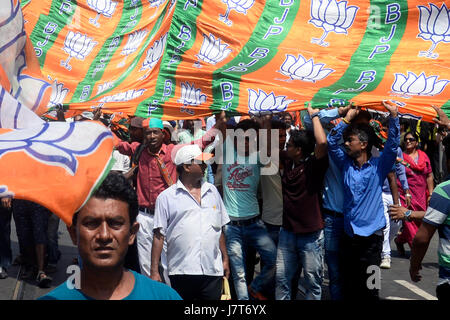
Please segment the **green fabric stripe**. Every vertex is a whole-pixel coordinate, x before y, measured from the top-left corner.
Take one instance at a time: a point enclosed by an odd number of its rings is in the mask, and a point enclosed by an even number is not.
[[[128,8],[123,10],[122,11],[122,15],[120,21],[112,35],[104,43],[102,47],[90,66],[84,79],[78,85],[70,102],[70,103],[75,102],[85,101],[90,99],[94,91],[95,83],[100,80],[112,57],[124,39],[124,35],[132,31],[134,26],[138,24],[142,16],[142,6],[140,5],[135,7],[131,1],[127,0],[124,4],[124,8]],[[114,84],[113,88],[117,86]],[[134,20],[137,23],[133,23]]]
[[[387,5],[390,3],[383,0],[372,0],[369,5],[373,8],[377,8],[381,11],[373,11],[369,18],[369,22],[362,40],[358,48],[352,56],[349,67],[341,78],[331,86],[322,88],[317,93],[312,100],[312,107],[323,107],[329,103],[331,99],[336,99],[338,103],[346,102],[358,95],[362,91],[352,91],[335,94],[338,90],[345,89],[359,89],[363,86],[363,91],[370,92],[376,89],[384,77],[385,72],[391,58],[402,38],[405,32],[408,15],[408,4],[407,0],[395,1],[400,6],[401,16],[398,21],[391,23],[386,23]],[[369,59],[376,46],[387,46],[388,44],[390,48],[386,53],[381,53],[373,55],[372,59]],[[371,70],[376,71],[373,82],[369,82],[370,76],[360,80],[362,72]],[[394,25],[396,24],[395,35],[389,40]],[[392,14],[388,17],[394,20],[396,14]],[[359,9],[356,15],[365,14]],[[387,42],[381,42],[382,38]],[[382,47],[377,50],[384,50]],[[353,85],[349,88],[349,83]],[[375,24],[371,24],[372,20]],[[333,67],[327,65],[326,67]]]
[[[52,47],[61,30],[68,24],[72,22],[72,18],[77,4],[76,0],[70,2],[66,1],[52,1],[48,16],[41,14],[30,36],[30,39],[34,46],[39,63],[41,68],[45,63],[46,55],[48,50]]]
[[[251,36],[238,55],[231,61],[221,68],[214,71],[212,84],[214,101],[211,108],[217,110],[235,111],[239,104],[240,88],[240,81],[242,76],[253,72],[265,66],[278,52],[278,47],[284,40],[288,34],[293,24],[298,12],[300,5],[300,0],[289,3],[289,1],[266,1],[265,7]],[[223,95],[221,85],[224,83],[232,83],[233,98],[229,97]],[[243,71],[231,71],[230,68],[234,70],[240,69]],[[280,32],[274,36],[270,34]]]
[[[450,200],[450,196],[444,189],[444,187],[448,186],[450,183],[450,181],[447,181],[440,184],[434,189],[433,193],[437,193],[438,194],[446,199]]]
[[[164,102],[174,96],[176,83],[175,77],[177,68],[182,60],[180,59],[186,51],[190,49],[195,42],[197,33],[196,20],[201,11],[203,0],[198,1],[195,6],[185,4],[190,0],[184,1],[177,1],[171,25],[167,37],[167,41],[162,58],[159,71],[154,95],[144,100],[137,106],[135,115],[142,117],[151,117],[161,118],[163,114],[163,110],[162,106]],[[190,36],[189,40],[186,33],[181,32],[181,30],[188,30],[184,27],[190,28]],[[155,105],[156,109],[149,112],[149,108],[153,109]],[[170,82],[170,87],[166,86]]]
[[[116,81],[114,81],[114,85],[110,88],[104,91],[99,94],[92,97],[91,100],[98,98],[99,96],[103,96],[117,87],[135,70],[136,66],[145,50],[147,50],[150,43],[153,39],[154,34],[159,30],[164,19],[164,17],[167,11],[168,5],[171,2],[169,1],[162,13],[155,24],[153,28],[147,36],[145,41],[135,58],[132,62],[128,67],[126,71],[122,73]]]
[[[441,108],[448,117],[450,117],[450,100],[449,100],[444,104],[443,104]]]
[[[440,266],[443,266],[447,268],[450,268],[450,257],[449,255],[445,255],[439,252],[438,253],[438,262]]]
[[[21,8],[22,8],[30,2],[32,1],[30,0],[21,0],[20,3]]]

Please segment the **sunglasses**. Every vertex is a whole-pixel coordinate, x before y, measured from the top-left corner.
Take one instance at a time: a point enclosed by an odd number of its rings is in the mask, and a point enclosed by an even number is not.
[[[407,138],[406,137],[405,142],[414,142],[417,140],[414,138]]]

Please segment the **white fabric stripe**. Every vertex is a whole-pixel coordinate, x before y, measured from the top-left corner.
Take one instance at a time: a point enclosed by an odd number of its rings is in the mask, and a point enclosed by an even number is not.
[[[444,223],[447,218],[447,214],[445,214],[437,210],[430,207],[429,207],[424,217],[426,219],[430,221],[440,225]]]

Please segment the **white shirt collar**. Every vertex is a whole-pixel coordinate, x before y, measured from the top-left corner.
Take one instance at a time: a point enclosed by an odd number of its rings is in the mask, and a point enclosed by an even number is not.
[[[211,187],[211,184],[204,181],[202,181],[201,190],[201,196],[202,198]],[[178,179],[176,185],[176,189],[182,189],[189,193],[190,195],[190,193],[181,181],[182,180]]]

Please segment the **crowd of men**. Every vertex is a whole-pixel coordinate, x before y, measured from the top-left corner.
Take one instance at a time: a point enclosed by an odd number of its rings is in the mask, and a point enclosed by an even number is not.
[[[397,106],[383,101],[386,113],[372,113],[352,105],[337,108],[313,109],[310,105],[299,120],[288,112],[263,116],[229,117],[223,112],[205,119],[166,122],[156,118],[131,118],[128,131],[129,139],[118,143],[113,154],[116,161],[111,173],[85,206],[75,214],[69,232],[79,251],[77,261],[82,271],[81,288],[69,289],[64,283],[43,299],[168,299],[217,300],[221,298],[225,278],[230,280],[233,298],[241,300],[296,300],[301,277],[305,299],[321,300],[325,263],[328,269],[330,298],[334,300],[379,300],[379,290],[366,285],[372,266],[390,269],[391,243],[395,243],[400,254],[404,254],[404,243],[411,247],[411,280],[420,281],[420,265],[435,230],[439,229],[439,279],[437,289],[437,299],[448,300],[450,289],[449,206],[450,188],[446,179],[450,147],[447,132],[450,122],[442,110],[435,108],[439,117],[433,125],[399,118]],[[7,276],[6,270],[12,261],[9,239],[11,211],[15,220],[21,255],[14,262],[26,265],[41,287],[49,287],[52,280],[49,275],[59,259],[57,243],[58,219],[44,208],[23,200],[3,198],[0,216],[0,278]],[[102,120],[107,125],[106,117],[88,112],[74,120]]]

